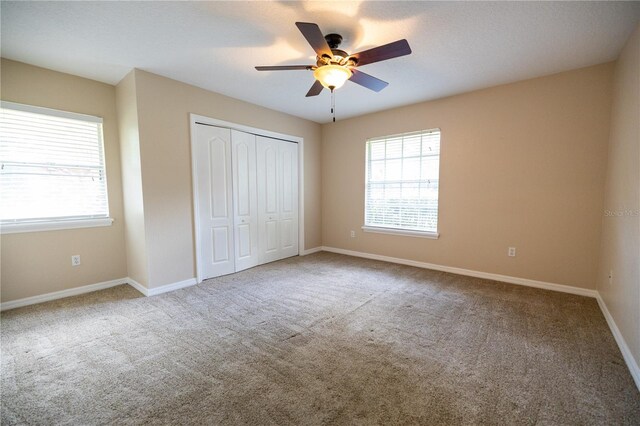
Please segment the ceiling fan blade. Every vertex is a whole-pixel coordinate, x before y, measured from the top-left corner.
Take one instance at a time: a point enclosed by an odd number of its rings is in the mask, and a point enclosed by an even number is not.
[[[379,92],[386,87],[389,83],[372,76],[363,72],[353,69],[352,70],[352,75],[349,80],[355,83],[365,87],[376,92]]]
[[[320,29],[317,24],[313,23],[300,22],[296,22],[296,25],[311,46],[319,57],[325,56],[325,55],[331,58],[333,55],[330,48],[325,39]]]
[[[312,70],[314,66],[310,65],[284,65],[282,66],[256,66],[255,69],[259,71],[267,71],[288,70]]]
[[[388,44],[353,54],[349,57],[357,59],[357,66],[359,66],[403,56],[412,53],[411,49],[406,39],[402,39]]]
[[[323,87],[321,83],[317,80],[315,80],[314,83],[306,95],[306,97],[316,96],[320,94],[323,89]]]

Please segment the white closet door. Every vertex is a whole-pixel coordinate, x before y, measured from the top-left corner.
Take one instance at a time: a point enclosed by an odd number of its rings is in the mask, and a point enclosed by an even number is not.
[[[257,153],[258,211],[259,242],[261,263],[270,262],[298,254],[298,169],[297,144],[270,138],[258,136],[256,141]]]
[[[259,264],[258,247],[258,225],[256,179],[256,139],[255,135],[233,130],[231,134],[232,154],[234,223],[235,251],[235,270],[240,271],[255,266]]]
[[[274,261],[279,259],[280,252],[279,233],[278,224],[280,217],[279,196],[278,191],[279,187],[278,158],[278,141],[274,139],[258,136],[256,141],[257,153],[257,173],[258,195],[258,223],[259,231],[260,263],[264,263]]]
[[[201,280],[235,272],[233,225],[231,154],[231,131],[227,129],[197,124],[195,128],[195,163],[197,183],[197,203],[199,227],[198,228],[200,245],[199,264]]]
[[[298,157],[297,144],[283,141],[279,141],[279,170],[281,171],[280,184],[280,224],[279,231],[280,257],[283,258],[298,255]]]

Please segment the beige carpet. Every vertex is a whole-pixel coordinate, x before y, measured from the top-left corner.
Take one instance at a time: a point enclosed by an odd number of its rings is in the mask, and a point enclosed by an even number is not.
[[[640,396],[603,317],[593,299],[332,254],[322,253],[273,263],[168,294],[147,298],[126,286],[6,312],[1,317],[2,424],[250,424],[254,425],[325,424],[640,424]]]

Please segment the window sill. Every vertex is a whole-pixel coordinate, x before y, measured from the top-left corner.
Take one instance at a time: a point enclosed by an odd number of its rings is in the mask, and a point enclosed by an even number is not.
[[[389,228],[374,226],[368,226],[364,225],[366,226],[362,226],[362,230],[366,232],[388,234],[409,236],[422,238],[435,239],[439,239],[439,233],[435,232],[421,231],[409,230],[405,229]]]
[[[49,231],[82,228],[99,227],[111,226],[113,222],[113,218],[107,217],[108,218],[86,219],[67,220],[34,222],[29,222],[5,224],[0,225],[0,234],[8,234],[32,232]]]

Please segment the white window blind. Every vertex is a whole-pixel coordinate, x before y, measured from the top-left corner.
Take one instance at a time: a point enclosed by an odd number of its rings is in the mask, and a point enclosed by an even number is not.
[[[371,139],[366,142],[366,183],[365,206],[365,226],[436,233],[438,220],[438,193],[440,146],[440,131],[437,129]]]
[[[0,221],[4,224],[101,218],[108,217],[108,206],[102,134],[102,118],[6,102],[2,102],[0,109]]]

